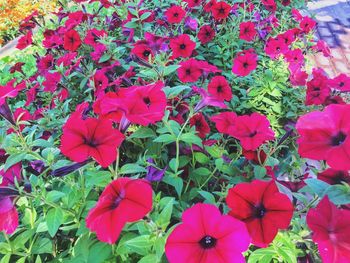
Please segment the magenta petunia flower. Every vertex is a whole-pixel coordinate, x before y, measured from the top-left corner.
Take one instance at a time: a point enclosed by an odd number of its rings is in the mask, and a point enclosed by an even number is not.
[[[180,57],[185,57],[183,58],[190,57],[196,46],[196,44],[195,42],[191,40],[190,36],[186,34],[182,34],[182,35],[176,37],[170,40],[170,44],[169,45],[172,50],[173,53],[172,58],[174,59]]]
[[[217,207],[213,205],[199,203],[188,209],[182,214],[182,223],[174,229],[166,241],[165,250],[166,255],[170,263],[212,263],[216,262],[225,263],[241,263],[245,262],[242,253],[247,250],[250,242],[250,237],[244,224],[238,220],[226,215],[222,215]]]
[[[312,240],[317,244],[323,263],[348,263],[350,256],[350,210],[338,209],[334,204],[330,202],[326,195],[315,208],[309,210],[306,218],[307,224],[313,232]]]
[[[86,225],[91,231],[96,232],[97,237],[100,241],[112,244],[116,242],[122,230],[126,223],[134,222],[141,219],[152,210],[152,189],[149,183],[145,180],[125,178],[119,178],[119,179],[112,181],[103,191],[95,207],[91,209],[86,219]]]
[[[234,217],[245,222],[252,239],[252,244],[262,247],[267,247],[273,240],[277,234],[279,229],[286,229],[290,224],[293,214],[293,207],[292,203],[286,195],[279,192],[275,182],[273,180],[269,181],[254,180],[252,183],[242,183],[238,184],[229,190],[226,200],[227,204],[231,210],[229,214]]]
[[[234,59],[233,58],[233,63],[232,72],[237,75],[241,77],[243,77],[249,75],[252,71],[256,69],[257,65],[257,56],[254,50],[253,49],[249,49],[238,53]]]
[[[339,170],[350,170],[350,124],[347,120],[350,113],[350,105],[333,104],[326,107],[324,111],[316,111],[308,113],[300,117],[296,125],[296,128],[300,136],[297,142],[299,146],[298,151],[301,157],[317,160],[325,160],[330,167]]]

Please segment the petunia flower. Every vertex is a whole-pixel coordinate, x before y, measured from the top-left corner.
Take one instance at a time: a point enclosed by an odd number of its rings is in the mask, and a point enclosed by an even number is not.
[[[205,25],[200,28],[198,33],[197,36],[201,43],[203,45],[210,42],[214,39],[215,35],[215,32],[213,28],[209,25]]]
[[[150,182],[157,182],[161,181],[164,176],[165,172],[167,168],[166,166],[164,169],[159,169],[153,166],[154,162],[155,161],[151,158],[150,158],[146,160],[150,165],[145,169],[147,169],[147,173],[145,179]]]
[[[330,104],[332,105],[327,106],[324,111],[316,111],[308,113],[300,117],[296,125],[296,128],[300,136],[297,141],[298,145],[298,152],[301,157],[317,160],[325,160],[331,168],[339,170],[350,170],[350,124],[347,120],[350,113],[350,105]]]
[[[173,53],[172,58],[175,59],[179,57],[185,57],[183,58],[190,57],[196,46],[196,43],[190,39],[190,36],[186,34],[183,34],[181,35],[171,39],[169,45],[172,50]]]
[[[179,63],[180,67],[177,70],[179,80],[185,83],[190,82],[195,82],[201,77],[202,73],[201,67],[199,61],[193,58],[190,58],[190,59],[183,61]]]
[[[190,120],[190,127],[195,126],[196,131],[198,132],[198,136],[201,138],[205,138],[208,133],[210,132],[210,128],[208,124],[205,119],[204,115],[201,113],[196,113]]]
[[[350,227],[349,223],[350,219],[350,211],[348,210],[337,208],[334,204],[330,202],[326,195],[315,208],[309,210],[306,217],[307,224],[313,232],[312,239],[317,244],[320,254],[323,263],[345,263],[349,262],[350,254]]]
[[[61,138],[61,147],[60,147],[62,154],[76,162],[81,162],[85,161],[90,157],[94,158],[102,167],[108,167],[111,163],[115,161],[117,154],[117,149],[124,139],[124,135],[112,127],[112,122],[107,119],[88,118],[83,121],[79,115],[73,113],[63,127],[63,134]]]
[[[211,80],[208,85],[208,93],[213,96],[224,101],[230,101],[232,98],[232,92],[231,88],[229,84],[224,76],[214,76]]]
[[[0,176],[1,180],[0,187],[0,193],[2,193],[0,197],[0,231],[4,231],[7,234],[11,234],[15,231],[18,226],[18,213],[16,208],[13,202],[13,196],[17,195],[16,192],[6,187],[9,186],[14,185],[15,180],[20,181],[21,179],[21,173],[22,167],[21,163],[17,163],[9,168],[5,171],[0,169]]]
[[[324,171],[317,174],[317,178],[327,183],[332,185],[337,184],[347,183],[348,185],[350,182],[350,175],[348,171],[341,170],[337,170],[330,168],[329,168]]]
[[[126,223],[134,222],[141,219],[152,210],[152,189],[149,183],[145,180],[125,178],[120,178],[108,184],[100,196],[96,205],[89,212],[86,219],[86,225],[92,232],[96,232],[97,238],[102,242],[112,244],[116,242],[122,230]]]
[[[240,29],[239,34],[239,38],[248,42],[249,42],[253,41],[257,34],[257,32],[255,28],[255,24],[253,22],[249,21],[248,22],[244,22],[240,23],[239,27]]]
[[[221,133],[228,134],[230,130],[234,128],[235,122],[237,118],[237,114],[233,112],[222,112],[218,114],[211,117],[210,120],[215,123],[217,130]]]
[[[80,37],[77,31],[73,29],[71,29],[64,34],[64,41],[63,46],[65,50],[72,51],[76,51],[80,46],[82,42]]]
[[[167,19],[167,21],[171,24],[177,24],[181,22],[185,16],[186,15],[186,11],[180,6],[176,5],[173,5],[165,11],[165,15]]]
[[[275,138],[273,130],[270,128],[270,124],[268,120],[264,115],[258,113],[254,113],[250,115],[245,115],[239,116],[235,119],[233,128],[229,129],[228,134],[237,139],[240,140],[242,147],[246,150],[255,150],[259,147],[265,142],[271,140]]]
[[[202,3],[202,0],[182,0],[187,3],[188,7],[192,8],[198,6]]]
[[[217,2],[211,7],[211,11],[213,16],[215,20],[219,21],[224,19],[228,17],[230,13],[232,7],[227,3],[223,1],[218,1],[220,2]]]
[[[254,180],[250,183],[240,183],[229,190],[226,200],[227,204],[231,210],[228,214],[246,223],[247,228],[252,239],[253,244],[260,247],[267,247],[273,240],[277,234],[279,229],[287,229],[290,223],[293,215],[293,207],[292,203],[286,195],[279,192],[275,182],[273,180],[269,181]]]
[[[237,75],[241,77],[243,77],[249,75],[252,71],[256,69],[257,65],[257,56],[254,50],[250,49],[237,53],[237,54],[233,61],[233,63],[232,72]]]
[[[22,50],[31,45],[33,41],[32,37],[33,37],[32,31],[29,31],[28,33],[20,38],[19,38],[18,42],[16,46],[17,49]]]
[[[343,73],[341,74],[340,74],[334,78],[330,80],[329,81],[328,83],[330,87],[341,91],[344,92],[350,91],[350,77],[347,75]]]
[[[166,241],[165,250],[166,256],[170,263],[212,263],[216,262],[235,263],[244,263],[245,259],[242,253],[247,250],[250,242],[250,237],[243,223],[227,215],[222,215],[219,209],[215,205],[198,203],[185,211],[182,215],[182,223],[176,226]]]

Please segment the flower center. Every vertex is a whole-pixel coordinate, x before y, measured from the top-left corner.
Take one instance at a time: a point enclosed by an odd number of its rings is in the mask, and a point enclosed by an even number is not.
[[[174,17],[178,17],[180,15],[178,13],[174,13],[173,15]]]
[[[144,103],[148,106],[150,106],[150,104],[151,102],[149,97],[144,97],[146,98],[143,98]]]
[[[148,57],[150,55],[150,51],[146,50],[143,52],[143,56],[146,57]]]
[[[199,242],[200,246],[204,249],[209,249],[215,247],[217,240],[217,239],[207,235],[208,236],[204,236]]]
[[[347,135],[340,131],[337,135],[332,137],[331,141],[331,145],[334,146],[338,146],[342,144],[346,139]]]
[[[263,218],[265,216],[266,212],[266,211],[265,207],[261,204],[259,205],[254,208],[254,212],[253,213],[255,218]]]
[[[220,14],[224,14],[225,13],[225,9],[224,8],[220,8],[219,11]]]
[[[251,133],[250,132],[249,137],[254,137],[257,133],[257,131],[255,131]]]
[[[125,192],[123,188],[120,193],[118,193],[117,197],[114,199],[111,207],[113,209],[117,208],[122,200],[125,198]]]
[[[246,62],[243,63],[243,68],[246,68],[250,65]]]
[[[181,44],[180,47],[180,49],[185,49],[186,47],[186,45],[185,44]]]

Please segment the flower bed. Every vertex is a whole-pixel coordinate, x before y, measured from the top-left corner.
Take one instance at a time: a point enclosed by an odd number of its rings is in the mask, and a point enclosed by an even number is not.
[[[312,67],[305,58],[316,51],[330,57],[329,50],[323,41],[314,41],[313,34],[316,24],[310,17],[300,14],[306,2],[263,0],[239,1],[192,0],[176,1],[121,1],[93,0],[76,2],[63,7],[45,24],[32,22],[36,16],[28,16],[25,21],[29,25],[17,45],[19,56],[1,64],[0,85],[1,147],[0,228],[4,233],[0,236],[1,262],[211,262],[349,262],[350,241],[348,236],[350,145],[347,117],[350,107],[346,102],[346,94],[350,89],[350,78],[343,73],[331,80],[322,69]]]

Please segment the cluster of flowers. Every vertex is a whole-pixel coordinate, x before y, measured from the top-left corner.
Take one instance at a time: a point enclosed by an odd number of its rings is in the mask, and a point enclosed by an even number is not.
[[[0,114],[8,123],[7,134],[14,134],[22,139],[27,128],[43,119],[50,110],[60,107],[69,100],[74,110],[67,113],[63,128],[43,130],[40,139],[57,138],[61,154],[73,162],[70,166],[52,171],[52,176],[61,176],[71,173],[89,163],[96,162],[98,170],[118,166],[123,153],[121,147],[130,135],[141,126],[162,129],[161,122],[165,117],[182,127],[179,134],[169,134],[170,139],[175,136],[176,158],[175,173],[178,169],[180,153],[186,154],[186,147],[180,149],[178,140],[183,130],[196,130],[200,144],[190,141],[190,154],[197,152],[207,154],[206,147],[218,143],[218,137],[211,136],[215,131],[228,141],[234,141],[242,151],[238,158],[244,159],[243,166],[249,163],[267,168],[267,180],[244,179],[232,186],[223,184],[226,202],[220,203],[229,213],[224,215],[217,206],[189,200],[182,214],[182,222],[174,227],[166,240],[165,253],[169,262],[246,262],[243,254],[251,245],[264,248],[269,246],[280,230],[289,229],[293,217],[301,217],[296,208],[297,200],[279,191],[281,184],[294,193],[306,185],[304,181],[308,175],[298,181],[284,180],[275,175],[275,167],[266,163],[275,150],[268,142],[280,145],[295,132],[291,129],[278,141],[267,117],[260,112],[236,113],[230,103],[236,95],[232,87],[234,82],[254,74],[261,75],[260,63],[272,60],[288,68],[291,89],[306,89],[305,105],[325,106],[323,110],[306,113],[297,120],[295,127],[299,137],[297,141],[299,156],[324,162],[330,167],[317,175],[318,179],[333,184],[350,181],[350,125],[346,120],[350,107],[341,96],[341,92],[350,91],[350,77],[343,74],[331,79],[320,69],[313,69],[309,75],[305,65],[304,48],[300,44],[317,25],[310,17],[301,15],[288,0],[281,1],[269,0],[245,1],[233,4],[224,1],[200,0],[165,1],[166,8],[152,10],[143,0],[134,6],[120,1],[90,0],[89,5],[98,7],[93,14],[81,0],[75,0],[79,10],[69,12],[63,8],[56,13],[55,29],[44,29],[41,44],[45,50],[45,55],[36,55],[37,73],[25,77],[23,61],[11,66],[10,72],[19,76],[0,87]],[[153,210],[152,182],[161,182],[167,169],[159,169],[151,165],[145,178],[120,177],[111,181],[100,195],[95,206],[90,210],[85,219],[87,228],[96,234],[98,240],[111,244],[117,242],[125,225],[142,219]],[[307,209],[306,220],[323,262],[347,262],[350,257],[350,239],[348,222],[350,218],[348,207],[339,208],[326,196],[313,208]],[[31,162],[19,162],[0,171],[2,178],[0,193],[0,229],[8,234],[14,233],[19,223],[15,204],[18,196],[32,190],[26,184],[22,193],[15,188],[22,183],[22,166],[27,165],[26,170],[36,175],[42,175],[50,170],[44,160],[39,159]],[[240,50],[233,50],[229,61],[218,62],[205,53],[219,43],[221,31],[232,33],[231,22],[239,18],[241,22],[234,30],[242,44]],[[23,21],[27,33],[19,40],[17,48],[23,50],[34,43],[33,30],[37,25],[34,13]],[[277,14],[278,10],[288,10],[296,27],[281,32]],[[323,52],[326,57],[331,55],[324,41],[317,41],[307,51]],[[1,163],[6,164],[12,153],[1,150]],[[23,101],[22,106],[14,110],[10,101]],[[172,97],[168,93],[176,87],[185,87]],[[121,6],[128,11],[124,14],[116,11]],[[159,30],[159,35],[149,32]],[[139,155],[146,155],[146,148]],[[257,4],[262,11],[257,13]],[[200,26],[202,16],[205,22]],[[123,158],[124,163],[131,162]],[[107,15],[101,15],[106,10]]]

